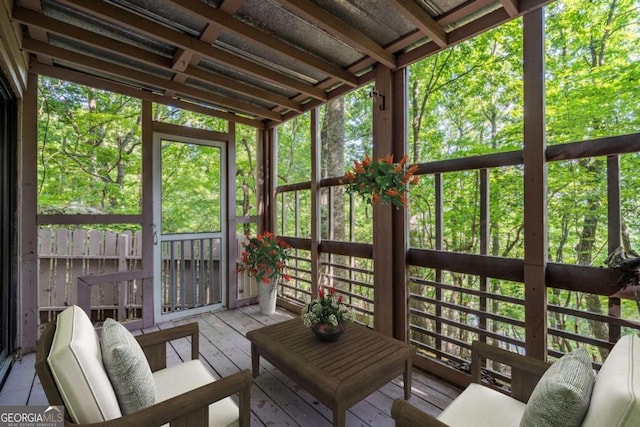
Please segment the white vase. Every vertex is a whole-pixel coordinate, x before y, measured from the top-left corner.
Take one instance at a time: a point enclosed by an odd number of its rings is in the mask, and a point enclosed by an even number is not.
[[[277,294],[276,283],[264,284],[266,283],[258,283],[258,297],[260,312],[265,315],[271,315],[275,313],[276,307]]]

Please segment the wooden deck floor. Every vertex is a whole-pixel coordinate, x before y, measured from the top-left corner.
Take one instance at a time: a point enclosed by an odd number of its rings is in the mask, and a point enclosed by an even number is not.
[[[176,324],[198,321],[200,331],[200,357],[216,377],[223,377],[244,369],[251,369],[250,342],[244,337],[247,331],[290,318],[293,314],[279,309],[273,316],[260,315],[257,305],[244,308],[200,315],[177,321],[160,324],[151,329],[137,332],[144,333],[158,328],[163,329]],[[255,379],[251,392],[252,426],[330,426],[332,422],[331,411],[294,383],[277,369],[261,358],[261,375]],[[34,370],[35,354],[31,353],[15,363],[8,378],[0,392],[0,405],[46,405],[47,401]],[[351,408],[347,414],[347,426],[394,426],[390,413],[392,401],[403,395],[401,375]],[[413,388],[411,402],[428,413],[437,415],[460,393],[459,389],[415,369],[413,375]],[[174,342],[168,350],[168,364],[172,365],[190,357],[190,344],[185,339]]]

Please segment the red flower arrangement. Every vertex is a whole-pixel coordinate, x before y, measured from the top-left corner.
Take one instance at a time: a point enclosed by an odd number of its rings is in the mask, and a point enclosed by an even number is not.
[[[414,164],[405,171],[405,165],[407,161],[406,154],[399,163],[393,163],[393,155],[388,155],[373,162],[367,154],[363,162],[354,161],[354,170],[346,173],[345,178],[349,181],[347,192],[360,194],[367,203],[374,204],[378,202],[391,203],[397,207],[406,207],[407,201],[405,194],[408,190],[408,186],[416,185],[420,178],[414,175],[419,166]]]
[[[283,273],[289,254],[290,245],[270,232],[264,232],[255,237],[250,238],[247,234],[248,242],[242,243],[245,249],[242,253],[242,263],[238,271],[248,271],[249,275],[255,277],[258,282],[268,284],[277,282],[279,277],[283,277],[285,281],[290,281],[290,276]]]

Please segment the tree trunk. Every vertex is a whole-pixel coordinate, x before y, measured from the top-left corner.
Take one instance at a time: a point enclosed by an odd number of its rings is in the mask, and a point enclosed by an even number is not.
[[[578,265],[590,265],[592,262],[592,258],[598,223],[598,211],[600,203],[598,190],[594,190],[592,193],[587,195],[586,200],[587,209],[583,218],[579,241],[575,249],[578,254]],[[580,163],[592,178],[594,184],[601,180],[604,172],[604,162],[600,159],[581,159]],[[604,313],[599,295],[585,294],[584,297],[588,312],[599,313]],[[606,324],[598,321],[588,320],[595,338],[603,340],[608,340],[608,328]],[[599,348],[603,361],[608,353],[606,349]]]
[[[341,176],[345,173],[344,150],[344,103],[341,97],[327,103],[321,129],[321,151],[323,155],[321,161],[321,178]],[[325,212],[325,217],[323,223],[329,225],[329,220],[331,223],[329,228],[330,232],[326,234],[331,240],[345,240],[345,221],[344,186],[337,186],[332,188],[331,193],[331,212]],[[327,206],[328,199],[326,195],[323,195],[323,205]]]

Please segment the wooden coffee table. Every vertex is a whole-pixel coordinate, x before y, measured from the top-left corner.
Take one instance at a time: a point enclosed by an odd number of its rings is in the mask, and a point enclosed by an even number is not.
[[[347,326],[345,332],[336,342],[328,343],[319,341],[309,328],[304,327],[301,319],[297,318],[251,331],[247,333],[247,338],[251,341],[253,377],[259,376],[259,360],[261,355],[267,360],[333,411],[334,426],[344,426],[346,410],[403,372],[404,380],[404,398],[409,399],[411,395],[411,381],[412,359],[416,350],[409,345],[359,325],[351,324]]]

